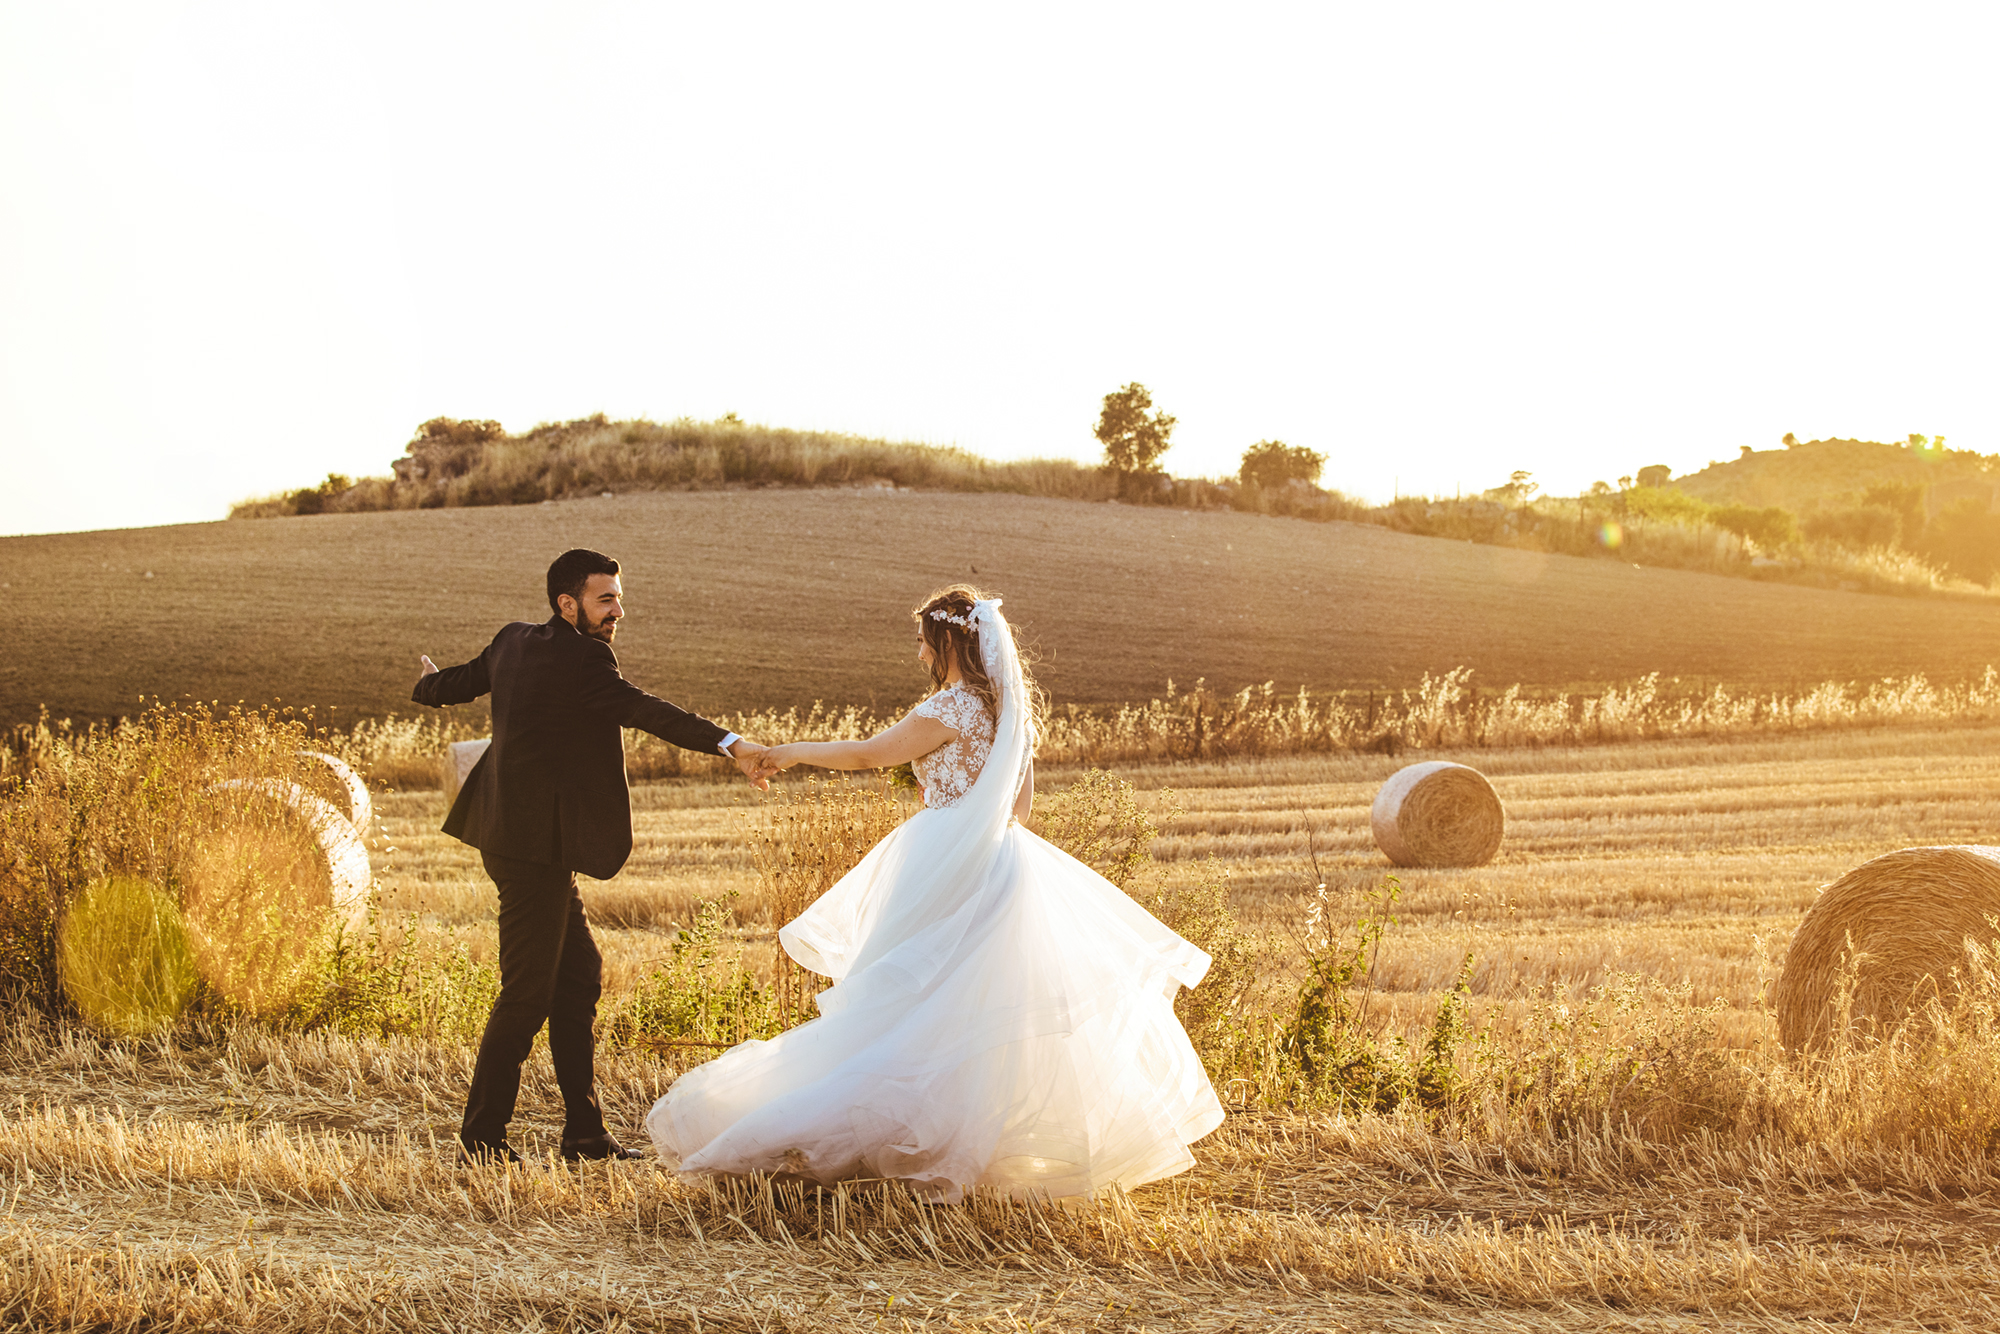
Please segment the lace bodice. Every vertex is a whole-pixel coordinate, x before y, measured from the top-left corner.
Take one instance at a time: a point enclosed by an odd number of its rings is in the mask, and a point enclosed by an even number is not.
[[[936,719],[957,731],[957,738],[914,760],[912,768],[923,790],[926,806],[934,808],[953,806],[971,789],[989,757],[996,733],[996,721],[979,697],[961,682],[931,695],[915,707],[912,713]]]

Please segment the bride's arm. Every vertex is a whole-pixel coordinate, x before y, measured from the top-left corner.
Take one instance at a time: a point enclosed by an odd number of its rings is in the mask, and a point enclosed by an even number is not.
[[[787,768],[800,763],[839,771],[894,767],[914,760],[957,738],[957,731],[933,717],[912,713],[876,736],[860,741],[796,742],[769,748],[759,756],[766,770]]]
[[[1032,757],[1030,758],[1021,789],[1014,807],[1013,814],[1017,821],[1026,822],[1031,815],[1034,793],[1034,769]]]

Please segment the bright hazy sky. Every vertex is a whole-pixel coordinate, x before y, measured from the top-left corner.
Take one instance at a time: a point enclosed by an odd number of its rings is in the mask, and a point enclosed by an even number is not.
[[[962,445],[993,456],[1097,455],[1090,432],[1102,394],[1136,378],[1181,422],[1165,465],[1182,475],[1229,473],[1245,445],[1272,437],[1327,452],[1326,484],[1366,496],[1490,487],[1521,467],[1558,492],[1664,461],[1680,473],[1783,436],[1944,434],[1952,446],[2000,452],[1996,359],[2000,94],[1985,6],[1795,4],[795,5],[95,4],[0,0],[0,534],[218,519],[232,500],[343,473],[383,474],[419,422],[436,415],[497,418],[512,429],[589,414],[718,417]]]

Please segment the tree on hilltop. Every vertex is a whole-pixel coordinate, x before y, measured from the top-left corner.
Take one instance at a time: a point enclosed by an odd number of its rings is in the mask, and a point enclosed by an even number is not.
[[[406,452],[415,453],[417,444],[425,442],[439,442],[451,444],[476,444],[504,438],[505,430],[498,421],[489,420],[455,419],[448,417],[436,417],[421,424]]]
[[[1242,455],[1238,477],[1244,485],[1269,490],[1281,489],[1293,480],[1316,486],[1327,458],[1324,454],[1304,446],[1292,446],[1276,440],[1264,440],[1252,445]]]
[[[1532,473],[1527,470],[1515,470],[1510,474],[1507,482],[1483,493],[1486,499],[1524,508],[1542,488],[1532,481]]]
[[[1154,409],[1149,391],[1137,381],[1105,396],[1094,434],[1105,449],[1107,467],[1122,476],[1141,475],[1158,471],[1157,462],[1170,446],[1170,436],[1177,419]]]

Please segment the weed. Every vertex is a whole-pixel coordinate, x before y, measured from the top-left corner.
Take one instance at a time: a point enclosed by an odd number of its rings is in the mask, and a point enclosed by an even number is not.
[[[677,932],[667,962],[641,979],[631,992],[600,1019],[599,1032],[614,1044],[655,1050],[674,1047],[723,1048],[750,1038],[767,1038],[805,1017],[782,1007],[776,991],[761,984],[743,965],[741,947],[731,949],[723,941],[731,917],[727,900],[703,902],[689,925]]]

